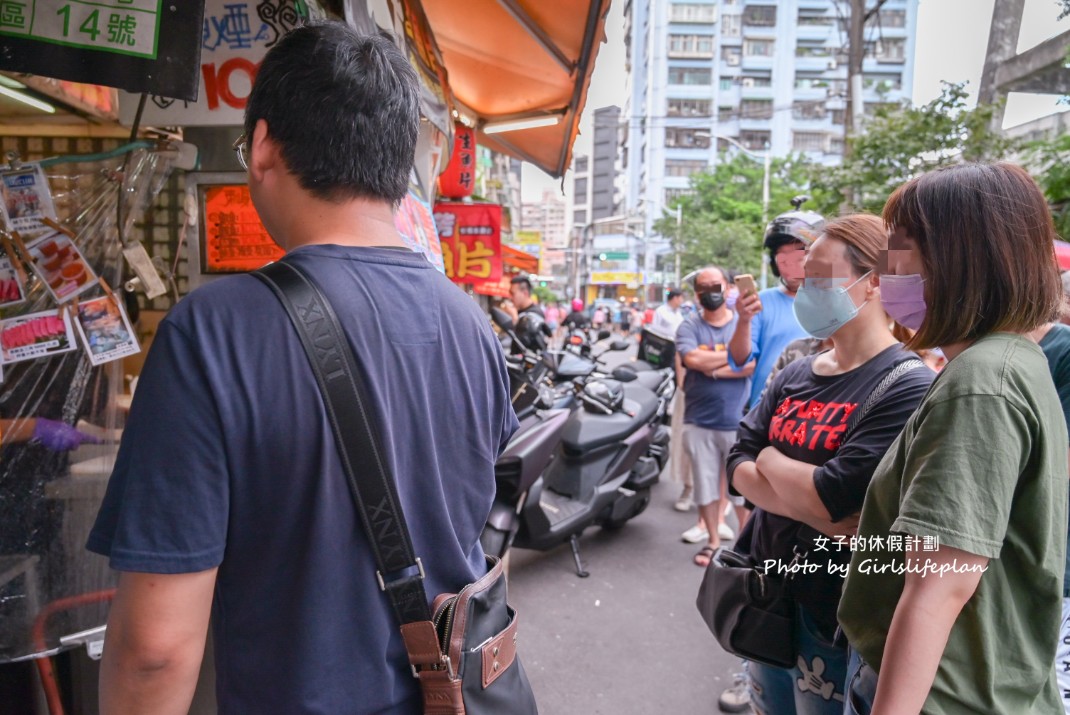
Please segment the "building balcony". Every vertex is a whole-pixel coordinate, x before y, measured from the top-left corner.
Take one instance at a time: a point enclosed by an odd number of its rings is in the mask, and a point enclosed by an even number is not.
[[[835,58],[831,55],[823,56],[797,56],[793,59],[796,72],[822,72],[830,70]]]
[[[798,87],[793,90],[792,95],[792,99],[796,101],[816,101],[826,99],[829,94],[829,89],[822,87],[814,87]]]
[[[796,23],[796,35],[798,40],[814,41],[833,40],[836,36],[836,32],[835,25],[805,24],[800,24]]]
[[[771,100],[775,98],[773,87],[741,87],[740,94],[740,99]],[[725,95],[723,92],[721,96],[721,101],[725,102]]]
[[[744,71],[749,70],[766,70],[771,71],[773,68],[774,58],[770,56],[748,55],[742,56],[742,62],[741,66]]]
[[[793,115],[791,127],[793,131],[808,132],[827,132],[832,131],[834,127],[831,122],[831,118],[828,114],[823,118],[798,118]]]
[[[752,131],[770,131],[773,119],[769,118],[762,119],[760,118],[751,118],[741,117],[738,121],[739,132]]]

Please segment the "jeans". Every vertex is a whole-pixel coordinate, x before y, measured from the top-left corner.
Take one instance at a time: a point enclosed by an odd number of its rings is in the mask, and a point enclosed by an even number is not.
[[[750,685],[752,705],[757,715],[844,715],[843,689],[847,673],[847,651],[835,645],[820,634],[813,619],[802,606],[798,605],[795,634],[798,657],[796,666],[791,669],[784,669],[753,662],[745,662]]]
[[[843,715],[870,715],[875,697],[877,682],[877,674],[869,665],[864,662],[858,652],[851,648],[849,652],[847,690],[844,707]]]

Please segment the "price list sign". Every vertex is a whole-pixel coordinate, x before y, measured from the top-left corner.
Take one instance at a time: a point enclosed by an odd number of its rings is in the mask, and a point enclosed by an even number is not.
[[[282,257],[285,253],[271,238],[261,222],[245,185],[207,185],[201,187],[204,212],[204,269],[206,273],[229,273],[255,270]]]
[[[107,51],[155,59],[157,55],[162,0],[96,0],[89,2],[74,0],[59,2],[52,0],[0,0],[0,34],[17,35],[40,41]]]

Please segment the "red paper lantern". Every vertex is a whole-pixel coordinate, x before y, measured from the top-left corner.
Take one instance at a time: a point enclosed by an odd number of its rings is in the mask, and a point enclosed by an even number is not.
[[[455,126],[455,135],[453,148],[450,161],[446,169],[438,178],[438,187],[440,196],[452,199],[458,199],[468,197],[473,193],[475,186],[476,157],[475,155],[476,143],[473,129],[457,122]]]

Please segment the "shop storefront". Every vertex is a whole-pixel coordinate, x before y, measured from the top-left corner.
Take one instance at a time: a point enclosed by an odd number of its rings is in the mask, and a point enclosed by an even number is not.
[[[94,3],[62,3],[54,24],[15,12],[33,2],[4,3],[0,23],[0,134],[3,150],[15,154],[0,170],[0,514],[0,710],[21,713],[95,712],[95,666],[116,574],[82,547],[109,478],[138,372],[158,321],[186,292],[220,276],[255,268],[279,256],[250,205],[245,180],[231,150],[259,60],[277,38],[309,17],[330,17],[329,8],[359,29],[392,31],[419,70],[424,84],[422,132],[411,190],[396,212],[395,225],[408,243],[480,300],[502,295],[516,272],[537,273],[537,260],[502,243],[500,206],[460,202],[448,231],[435,223],[438,178],[455,152],[459,136],[533,163],[558,177],[568,165],[609,0],[545,2],[531,15],[506,11],[498,2],[434,2],[424,7],[416,0],[353,0],[329,3],[232,0],[163,4],[102,0]],[[191,712],[214,713],[210,682],[205,679]],[[84,443],[61,445],[59,433]]]

